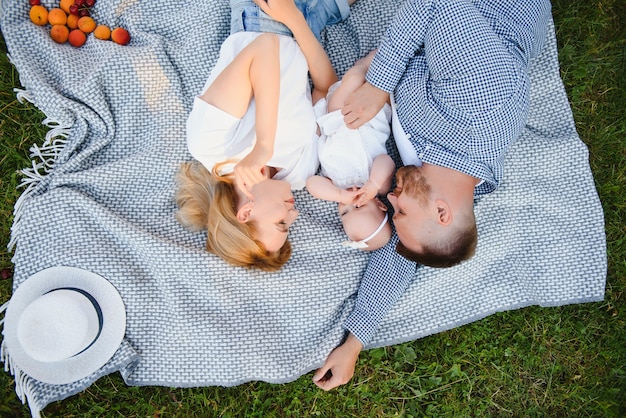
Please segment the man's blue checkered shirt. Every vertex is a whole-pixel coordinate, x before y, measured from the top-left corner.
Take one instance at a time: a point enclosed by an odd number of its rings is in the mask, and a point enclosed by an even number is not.
[[[522,132],[528,111],[529,84],[528,71],[530,60],[537,55],[543,46],[550,14],[550,3],[546,0],[439,0],[408,0],[401,7],[385,35],[367,73],[368,83],[394,95],[399,122],[412,143],[417,157],[423,162],[455,169],[482,180],[475,190],[476,195],[493,192],[503,176],[503,163],[506,149]],[[395,234],[386,246],[372,253],[360,287],[355,308],[344,326],[365,345],[373,337],[383,317],[405,290],[415,274],[416,265],[394,252],[398,240]]]

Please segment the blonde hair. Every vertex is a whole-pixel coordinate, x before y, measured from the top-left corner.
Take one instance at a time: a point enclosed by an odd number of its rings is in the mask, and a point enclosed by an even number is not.
[[[209,172],[201,163],[195,161],[182,164],[177,175],[177,188],[176,199],[179,209],[176,215],[177,220],[187,228],[194,231],[207,230],[206,249],[232,265],[249,268],[253,267],[266,271],[277,271],[288,261],[291,255],[291,246],[288,240],[277,253],[269,253],[262,243],[254,238],[255,230],[253,222],[242,223],[237,218],[238,195],[235,189],[235,185],[231,177],[218,175],[218,171],[224,163],[215,166],[213,172]]]

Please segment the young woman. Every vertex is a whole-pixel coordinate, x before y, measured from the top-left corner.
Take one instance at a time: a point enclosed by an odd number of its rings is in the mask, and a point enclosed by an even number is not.
[[[306,17],[293,0],[231,0],[231,34],[222,45],[219,58],[200,95],[195,98],[193,108],[187,122],[187,140],[191,155],[197,160],[183,165],[178,176],[179,189],[177,195],[179,221],[190,229],[199,230],[207,229],[207,250],[236,266],[253,267],[274,272],[287,262],[292,253],[287,237],[288,229],[298,215],[291,190],[304,188],[307,178],[314,174],[319,166],[314,142],[317,126],[313,103],[326,95],[330,85],[337,81],[337,76],[318,38],[323,25],[337,22],[348,16],[349,6],[345,0],[323,0],[311,9],[301,0]],[[310,90],[307,73],[314,87]]]

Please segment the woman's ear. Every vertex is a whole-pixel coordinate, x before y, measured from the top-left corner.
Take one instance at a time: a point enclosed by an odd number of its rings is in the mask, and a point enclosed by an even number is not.
[[[236,215],[237,219],[240,223],[246,223],[250,220],[252,211],[254,206],[252,201],[248,201],[248,202],[242,205],[238,210]]]
[[[438,199],[434,202],[437,210],[437,219],[439,224],[445,226],[449,226],[452,222],[452,213],[448,203],[442,200]]]

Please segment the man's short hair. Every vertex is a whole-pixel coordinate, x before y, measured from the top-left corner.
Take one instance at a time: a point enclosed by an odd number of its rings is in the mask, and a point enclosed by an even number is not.
[[[396,251],[402,256],[410,260],[426,266],[441,268],[451,267],[469,259],[474,255],[477,245],[477,229],[472,210],[472,214],[471,219],[467,219],[459,226],[454,227],[450,226],[441,228],[455,228],[448,230],[448,234],[435,234],[436,238],[427,243],[422,243],[422,251],[418,252],[411,250],[399,241],[396,247]]]

